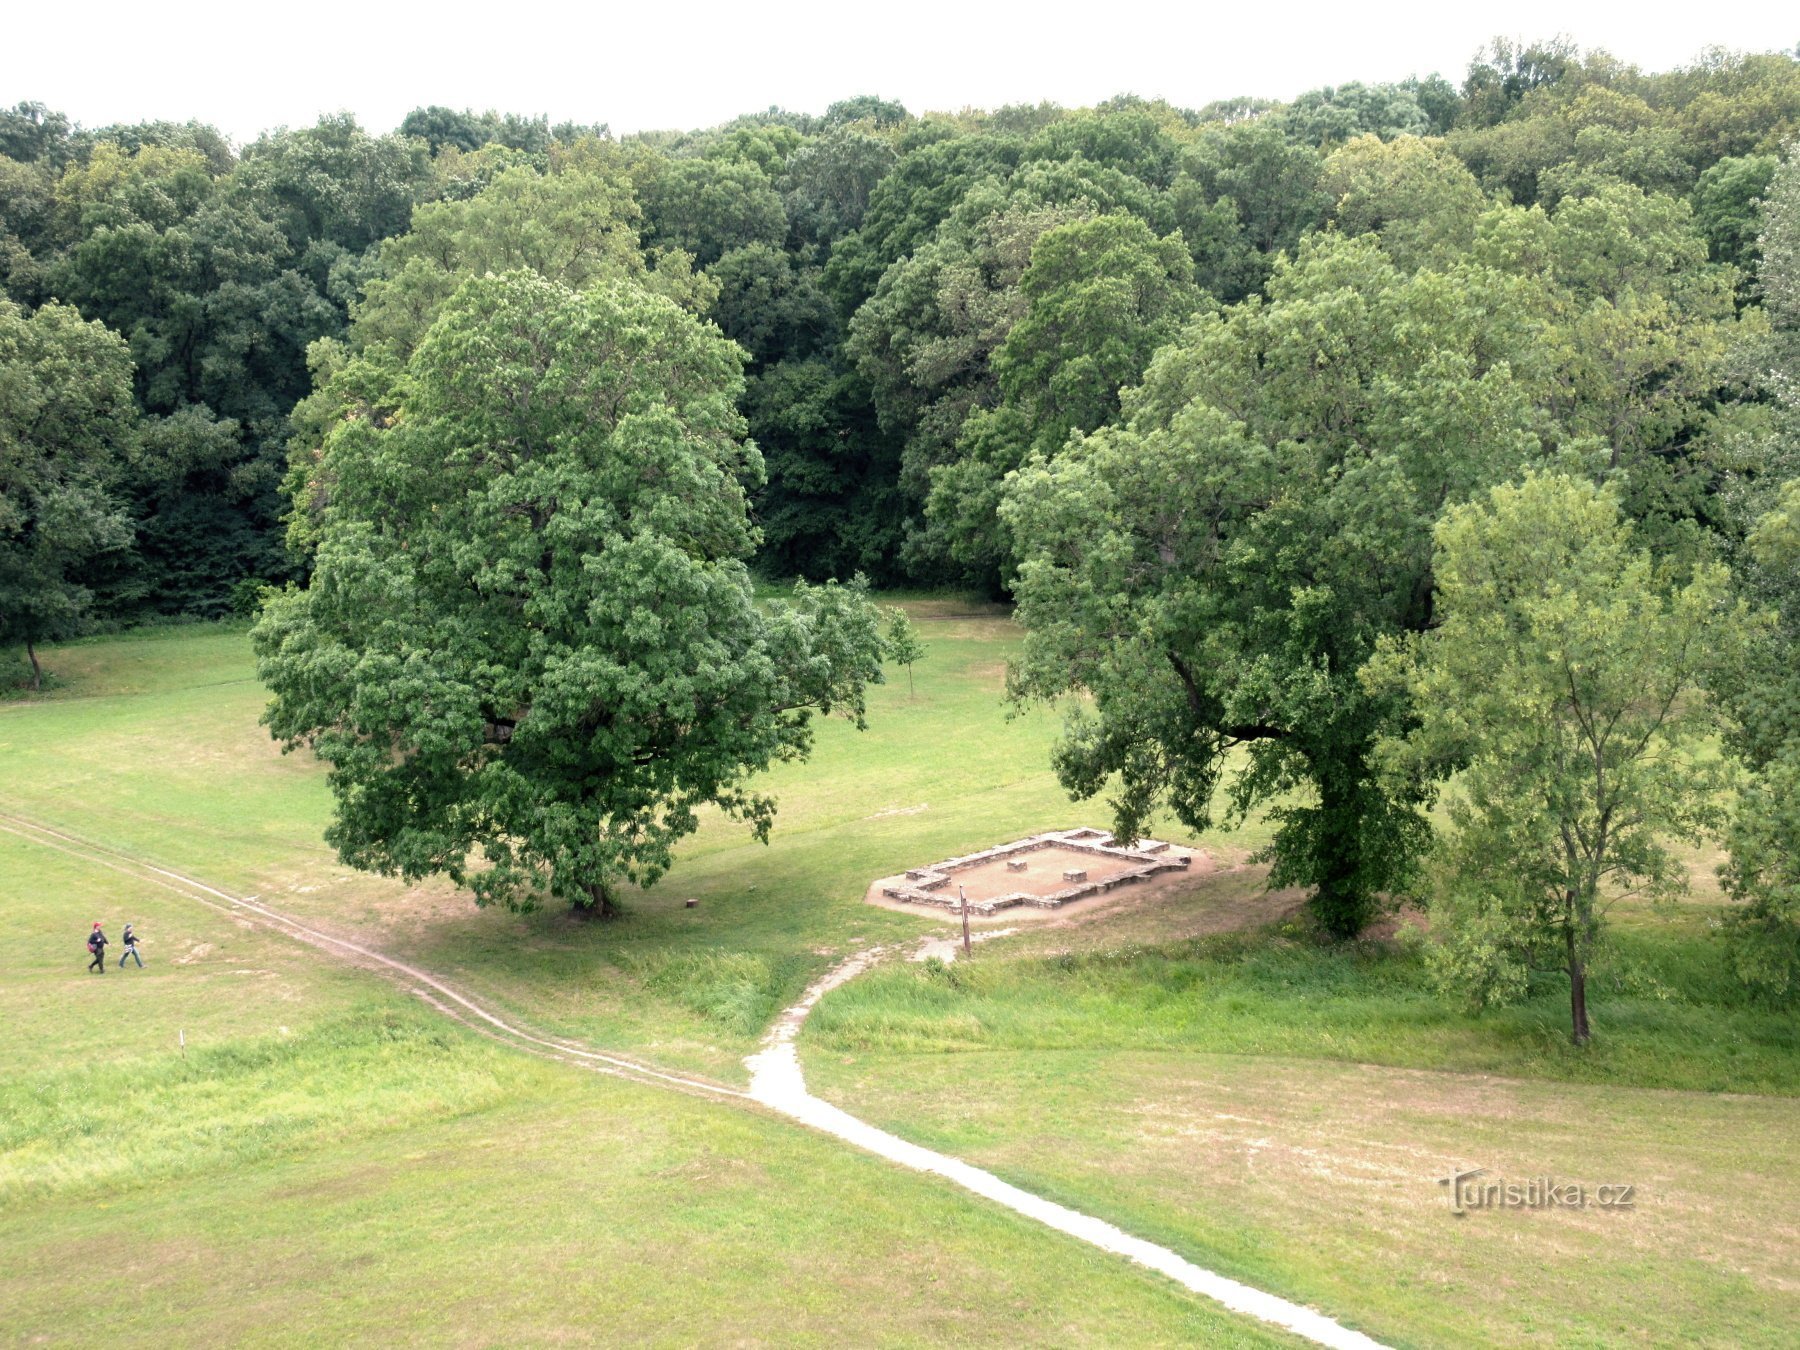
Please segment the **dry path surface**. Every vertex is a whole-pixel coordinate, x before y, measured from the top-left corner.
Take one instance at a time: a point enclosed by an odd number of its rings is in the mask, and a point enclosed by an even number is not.
[[[1127,1233],[1112,1224],[1032,1194],[966,1162],[920,1146],[873,1126],[808,1092],[794,1042],[808,1014],[823,995],[862,972],[892,949],[874,948],[847,959],[815,983],[777,1021],[761,1050],[745,1061],[751,1073],[750,1096],[775,1110],[912,1170],[939,1175],[976,1194],[1098,1248],[1131,1259],[1232,1310],[1291,1331],[1317,1343],[1333,1347],[1377,1347],[1379,1343],[1315,1311],[1195,1265],[1173,1251]],[[939,959],[954,959],[955,947],[943,950],[939,939]]]
[[[1026,1217],[1160,1273],[1227,1308],[1332,1347],[1379,1348],[1379,1343],[1317,1312],[1199,1267],[1171,1250],[1130,1235],[1111,1224],[1031,1194],[961,1160],[929,1150],[881,1130],[810,1094],[806,1087],[793,1041],[817,1000],[896,949],[879,947],[863,951],[834,967],[778,1018],[762,1049],[745,1061],[752,1077],[749,1093],[693,1076],[670,1073],[624,1057],[602,1053],[514,1025],[430,973],[365,946],[325,932],[260,903],[256,896],[238,897],[199,880],[24,817],[0,811],[0,831],[135,878],[223,912],[255,915],[276,930],[341,959],[393,978],[442,1013],[528,1053],[670,1089],[759,1104],[912,1170],[938,1175]],[[954,948],[941,954],[954,960]]]

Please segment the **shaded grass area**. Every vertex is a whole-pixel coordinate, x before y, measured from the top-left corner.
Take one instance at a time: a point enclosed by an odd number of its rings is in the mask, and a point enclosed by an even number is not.
[[[1059,718],[1047,709],[1008,721],[999,708],[1002,666],[1017,634],[1001,611],[942,601],[911,604],[929,648],[911,695],[903,682],[875,689],[866,733],[838,719],[818,723],[818,749],[810,765],[782,766],[757,784],[782,803],[772,847],[755,843],[742,828],[708,813],[699,834],[681,847],[675,871],[653,890],[626,893],[627,918],[610,924],[575,923],[557,906],[526,915],[480,910],[441,882],[412,887],[344,869],[320,839],[331,814],[321,767],[305,753],[282,756],[256,721],[264,704],[242,628],[187,628],[71,645],[49,654],[64,685],[46,698],[0,705],[0,805],[221,883],[447,971],[470,988],[549,1029],[653,1056],[672,1065],[733,1078],[770,1016],[851,946],[933,930],[935,920],[876,910],[861,903],[870,878],[1050,826],[1097,818],[1104,812],[1072,808],[1046,765]]]
[[[1018,1185],[1104,1217],[1260,1287],[1332,1309],[1355,1308],[1361,1328],[1395,1345],[1787,1345],[1800,1316],[1800,1176],[1788,1162],[1800,1144],[1800,1111],[1791,1100],[1616,1088],[1197,1052],[1055,1051],[948,1054],[828,1053],[816,1047],[806,1060],[813,1089],[878,1124],[993,1169]],[[1443,1176],[1479,1166],[1485,1179],[1635,1186],[1630,1209],[1556,1208],[1451,1212]]]
[[[898,683],[876,689],[868,732],[824,721],[812,763],[781,768],[762,783],[783,805],[772,846],[757,845],[733,824],[709,816],[659,887],[626,896],[631,913],[618,923],[579,923],[558,907],[526,915],[480,909],[442,883],[409,886],[342,868],[320,838],[331,812],[320,768],[306,753],[282,756],[256,721],[264,702],[242,628],[182,628],[72,645],[49,654],[65,685],[44,699],[0,705],[0,808],[16,809],[269,899],[283,908],[431,965],[513,1014],[550,1029],[731,1080],[772,1015],[833,961],[854,947],[944,929],[934,918],[875,909],[860,902],[869,878],[1048,827],[1104,820],[1103,804],[1070,805],[1046,765],[1058,717],[1044,708],[1010,720],[1000,715],[1001,670],[1017,634],[1002,612],[948,600],[908,602],[929,646],[912,696]],[[1126,908],[1106,921],[1098,941],[1150,950],[1020,973],[1012,987],[955,992],[918,983],[915,974],[874,974],[823,1008],[817,1031],[853,1045],[1184,1045],[1714,1089],[1794,1091],[1793,1019],[1745,1008],[1704,920],[1717,911],[1709,866],[1696,863],[1699,901],[1678,919],[1626,912],[1593,996],[1601,1043],[1584,1055],[1563,1045],[1559,980],[1546,980],[1530,1003],[1472,1019],[1430,990],[1416,958],[1387,944],[1324,952],[1299,941],[1192,940],[1221,890],[1236,904],[1235,923],[1255,922],[1260,874],[1238,871],[1172,904]],[[1237,858],[1266,838],[1257,824],[1195,841]],[[1024,951],[1097,941],[1050,928],[1013,942]]]

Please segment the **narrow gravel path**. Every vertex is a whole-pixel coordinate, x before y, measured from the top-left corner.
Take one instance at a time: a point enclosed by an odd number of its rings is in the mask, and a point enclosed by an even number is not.
[[[1166,1248],[1132,1236],[1112,1224],[1033,1195],[961,1160],[929,1150],[879,1129],[810,1094],[805,1085],[794,1041],[817,1000],[898,948],[877,946],[848,958],[819,979],[777,1019],[761,1050],[744,1061],[752,1077],[749,1092],[540,1035],[511,1023],[431,973],[262,905],[256,896],[238,897],[204,882],[62,830],[0,810],[0,831],[156,886],[225,913],[256,916],[276,930],[334,956],[395,979],[441,1013],[528,1053],[656,1086],[706,1096],[756,1103],[912,1170],[939,1175],[980,1196],[1105,1251],[1125,1257],[1231,1309],[1327,1346],[1378,1350],[1381,1344],[1315,1311],[1206,1270]]]
[[[1129,1234],[1110,1223],[1039,1197],[959,1159],[930,1150],[868,1124],[807,1091],[794,1042],[809,1013],[823,995],[862,972],[893,949],[873,948],[845,960],[818,981],[776,1021],[761,1050],[744,1062],[751,1073],[751,1097],[794,1119],[910,1169],[941,1176],[974,1193],[1086,1243],[1136,1262],[1231,1310],[1286,1329],[1324,1346],[1364,1350],[1381,1344],[1313,1310],[1204,1269],[1168,1249]]]

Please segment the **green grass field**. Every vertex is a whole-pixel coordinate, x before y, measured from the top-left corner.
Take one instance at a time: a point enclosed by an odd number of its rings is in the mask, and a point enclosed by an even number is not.
[[[1226,1342],[1264,1335],[1146,1274],[765,1115],[534,1060],[449,1023],[384,980],[169,893],[0,833],[9,951],[21,954],[0,991],[0,1213],[0,1305],[20,1338],[80,1341],[95,1271],[141,1295],[114,1330],[143,1341],[470,1340]],[[1288,923],[1296,897],[1263,895],[1255,869],[1229,871],[1089,923],[1047,926],[985,945],[968,965],[889,964],[825,999],[801,1040],[814,1090],[879,1123],[1398,1344],[1774,1344],[1799,1320],[1800,1058],[1792,1018],[1743,1005],[1706,926],[1721,902],[1699,857],[1695,898],[1675,913],[1624,912],[1616,956],[1594,995],[1597,1042],[1581,1053],[1565,1044],[1566,993],[1548,982],[1528,1004],[1473,1017],[1438,1000],[1411,951],[1389,940],[1325,949]],[[1057,714],[1003,715],[999,680],[1017,632],[995,611],[930,599],[910,605],[930,649],[915,675],[876,691],[868,732],[827,724],[812,763],[770,775],[783,808],[770,847],[709,819],[669,876],[613,924],[479,909],[441,883],[412,887],[343,869],[319,839],[330,808],[319,765],[269,744],[243,631],[191,627],[81,643],[47,653],[55,689],[0,705],[0,807],[183,870],[426,966],[534,1027],[733,1084],[774,1012],[856,946],[941,930],[939,921],[864,905],[871,878],[1044,828],[1107,821],[1103,803],[1070,804],[1046,767]],[[1506,1177],[1638,1185],[1636,1209],[1451,1214],[1437,1177],[1469,1165]],[[79,942],[93,918],[143,930],[150,969],[90,977]],[[1196,841],[1235,861],[1264,838],[1256,822]]]
[[[0,839],[9,967],[0,999],[0,1289],[7,1340],[33,1344],[540,1343],[569,1340],[823,1344],[979,1340],[1288,1343],[1064,1238],[762,1114],[532,1059],[450,1023],[383,981],[336,965],[269,931],[5,834]],[[92,918],[134,917],[147,935],[148,968],[87,974],[79,939]]]

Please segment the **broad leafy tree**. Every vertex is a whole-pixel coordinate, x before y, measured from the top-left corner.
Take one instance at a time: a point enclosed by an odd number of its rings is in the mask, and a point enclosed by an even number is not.
[[[1172,214],[1194,256],[1196,283],[1222,303],[1235,303],[1261,290],[1279,254],[1292,252],[1302,234],[1322,224],[1330,200],[1320,188],[1321,157],[1313,147],[1293,142],[1268,118],[1206,126],[1197,140],[1182,150],[1181,169],[1168,192]]]
[[[1402,771],[1459,769],[1446,800],[1452,827],[1431,901],[1437,965],[1444,983],[1478,1005],[1521,997],[1534,971],[1559,971],[1569,980],[1572,1040],[1589,1041],[1588,976],[1610,904],[1625,892],[1667,897],[1686,889],[1686,868],[1667,848],[1671,838],[1695,842],[1723,822],[1719,799],[1728,774],[1703,745],[1719,724],[1702,684],[1731,644],[1740,615],[1728,603],[1728,576],[1720,564],[1702,565],[1681,585],[1636,544],[1614,498],[1585,480],[1535,474],[1449,511],[1436,532],[1437,624],[1408,649],[1394,647],[1367,671],[1372,686],[1396,671],[1412,693],[1417,724],[1404,741],[1386,747]]]
[[[1557,448],[1556,433],[1506,359],[1529,346],[1533,320],[1508,278],[1496,273],[1403,275],[1370,240],[1325,236],[1275,272],[1268,299],[1203,316],[1153,361],[1141,387],[1126,396],[1123,424],[1074,439],[1053,458],[1035,457],[1009,482],[1001,512],[1021,559],[1015,589],[1027,644],[1009,679],[1016,698],[1086,691],[1054,756],[1059,777],[1076,796],[1094,796],[1119,775],[1111,802],[1119,835],[1141,836],[1163,808],[1194,829],[1212,824],[1222,787],[1232,812],[1264,806],[1276,821],[1271,884],[1309,886],[1318,921],[1334,935],[1356,934],[1376,913],[1382,895],[1405,888],[1428,834],[1417,794],[1389,788],[1375,771],[1374,744],[1409,715],[1403,693],[1367,691],[1356,675],[1384,635],[1424,629],[1431,622],[1431,529],[1445,503],[1463,499]]]
[[[1031,246],[1030,261],[1018,280],[1018,315],[990,361],[1001,396],[998,407],[975,410],[961,426],[954,456],[932,469],[926,518],[947,551],[972,577],[998,589],[1010,574],[1014,549],[997,511],[1004,479],[1034,450],[1052,455],[1072,433],[1092,432],[1115,417],[1121,388],[1138,380],[1156,348],[1174,336],[1202,302],[1191,282],[1191,259],[1179,234],[1160,239],[1138,217],[1120,214],[1076,220],[1045,231]]]
[[[758,244],[780,245],[789,233],[783,200],[766,173],[756,163],[739,160],[704,158],[671,160],[659,164],[639,175],[638,195],[643,204],[647,246],[681,249],[694,257],[700,265],[710,265],[730,251]]]
[[[309,745],[328,762],[337,812],[327,837],[350,865],[414,878],[444,872],[486,902],[526,903],[543,890],[604,914],[620,881],[654,882],[709,803],[767,838],[776,806],[746,783],[753,773],[808,752],[811,714],[840,709],[860,720],[865,683],[880,679],[878,617],[858,586],[801,589],[790,603],[758,605],[745,563],[758,541],[745,504],[763,469],[734,404],[742,388],[741,350],[674,304],[624,280],[575,291],[528,271],[464,282],[412,353],[393,417],[342,419],[326,439],[320,466],[332,485],[319,513],[312,585],[271,601],[254,635],[261,674],[275,694],[266,721],[285,746]]]
[[[138,415],[132,398],[130,357],[124,343],[98,323],[86,322],[71,307],[49,304],[28,317],[8,301],[0,301],[0,644],[23,644],[31,663],[34,688],[42,684],[37,645],[77,635],[89,614],[91,568],[131,546],[131,524],[112,492],[136,443]]]

